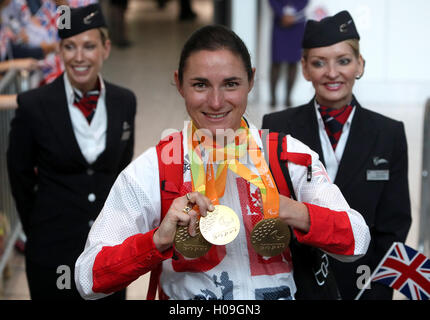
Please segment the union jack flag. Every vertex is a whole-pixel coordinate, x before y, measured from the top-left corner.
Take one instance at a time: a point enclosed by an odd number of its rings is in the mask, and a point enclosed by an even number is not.
[[[324,167],[318,165],[314,165],[312,169],[312,177],[317,178],[319,183],[327,181],[331,183],[331,181]]]
[[[14,38],[14,34],[13,33],[8,26],[4,26],[0,24],[0,61],[1,61],[5,60],[8,54],[8,46],[10,41]]]
[[[387,252],[386,256],[382,260],[372,276],[372,281],[381,283],[401,292],[411,300],[429,300],[430,296],[430,260],[424,255],[400,242],[395,242]]]
[[[26,1],[20,0],[15,0],[15,1],[20,8],[20,17],[22,22],[26,24],[31,18],[31,13]]]
[[[57,11],[55,2],[52,0],[44,0],[42,4],[38,11],[36,12],[35,16],[39,21],[42,26],[47,30],[49,37],[50,41],[57,41],[58,39],[57,18],[59,17],[59,13]]]
[[[68,3],[70,7],[75,8],[89,5],[98,2],[98,0],[69,0]]]

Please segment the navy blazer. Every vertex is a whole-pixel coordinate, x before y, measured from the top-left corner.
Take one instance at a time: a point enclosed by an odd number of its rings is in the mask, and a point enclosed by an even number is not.
[[[62,75],[50,84],[22,93],[18,95],[18,108],[12,121],[7,156],[9,176],[12,192],[23,227],[27,237],[26,250],[26,258],[43,266],[56,267],[63,264],[73,267],[76,260],[83,250],[90,227],[100,211],[117,176],[132,160],[134,144],[134,121],[136,110],[136,97],[130,90],[105,82],[106,94],[107,124],[106,147],[93,164],[88,163],[81,152],[72,127]]]
[[[403,123],[389,118],[375,112],[362,108],[357,101],[354,117],[351,124],[350,131],[334,183],[339,187],[350,206],[362,214],[370,229],[371,241],[367,254],[362,258],[353,263],[342,263],[331,258],[331,264],[343,299],[354,299],[358,292],[357,281],[360,274],[356,272],[359,265],[368,265],[373,271],[394,241],[405,242],[411,223],[411,208],[408,181],[408,167],[407,144]],[[320,155],[320,159],[324,164],[323,156],[314,104],[314,98],[308,104],[265,115],[263,119],[262,128],[284,132],[303,142]],[[392,299],[392,289],[372,282],[371,290],[367,290],[361,299]],[[374,180],[377,174],[383,180]]]

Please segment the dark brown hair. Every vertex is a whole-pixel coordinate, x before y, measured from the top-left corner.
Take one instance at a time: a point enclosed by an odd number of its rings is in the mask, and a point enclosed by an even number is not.
[[[178,74],[179,82],[182,83],[184,70],[186,65],[186,62],[190,55],[196,52],[203,50],[215,51],[216,50],[225,49],[229,50],[236,55],[239,56],[244,64],[248,77],[248,81],[251,81],[253,74],[250,55],[246,46],[239,36],[231,30],[221,25],[210,25],[201,28],[194,32],[187,41],[184,46],[181,53],[178,70]]]

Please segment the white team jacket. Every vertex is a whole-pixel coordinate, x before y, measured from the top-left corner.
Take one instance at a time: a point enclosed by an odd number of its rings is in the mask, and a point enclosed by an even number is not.
[[[293,299],[296,289],[292,274],[293,270],[289,249],[277,257],[267,258],[259,256],[253,249],[249,241],[253,216],[263,214],[255,204],[258,188],[232,172],[228,172],[225,194],[220,200],[220,204],[227,205],[237,213],[241,224],[240,233],[234,241],[215,250],[211,256],[197,259],[172,259],[173,248],[161,253],[155,248],[152,239],[153,233],[160,224],[160,188],[156,148],[151,147],[129,165],[118,177],[112,188],[102,211],[93,225],[89,234],[85,249],[76,262],[75,279],[77,287],[82,296],[87,299],[98,299],[124,287],[162,262],[160,285],[167,299]],[[291,179],[297,199],[308,207],[311,224],[308,234],[294,230],[297,239],[301,242],[319,247],[332,256],[342,261],[353,261],[366,253],[370,239],[369,230],[362,216],[348,205],[337,186],[332,184],[316,153],[291,136],[287,136],[287,151],[312,155],[312,179],[309,183],[306,178],[307,168],[293,163],[288,164]],[[191,191],[191,177],[188,156],[186,123],[183,133],[184,161],[184,181],[183,194]],[[250,131],[260,147],[262,142],[255,127],[250,124]],[[246,163],[247,167],[253,171],[258,172],[252,163]]]

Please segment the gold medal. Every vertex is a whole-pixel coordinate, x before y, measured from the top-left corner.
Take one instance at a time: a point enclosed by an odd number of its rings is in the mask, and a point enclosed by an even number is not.
[[[271,218],[267,219],[264,219],[258,222],[253,229],[250,236],[253,247],[256,252],[262,256],[266,256],[271,257],[281,254],[288,246],[290,241],[291,235],[290,230],[287,224],[283,223],[279,218]]]
[[[225,245],[233,241],[237,236],[239,232],[240,228],[240,222],[238,217],[236,213],[230,208],[226,206],[222,205],[215,205],[215,209],[211,212],[207,212],[206,217],[200,217],[200,229],[201,233],[206,240],[211,243],[217,245]]]
[[[199,228],[199,221],[197,221],[196,230],[196,234],[193,238],[188,231],[188,226],[178,226],[175,236],[174,242],[176,250],[184,256],[188,258],[198,258],[204,255],[209,251],[212,246],[202,235]]]

